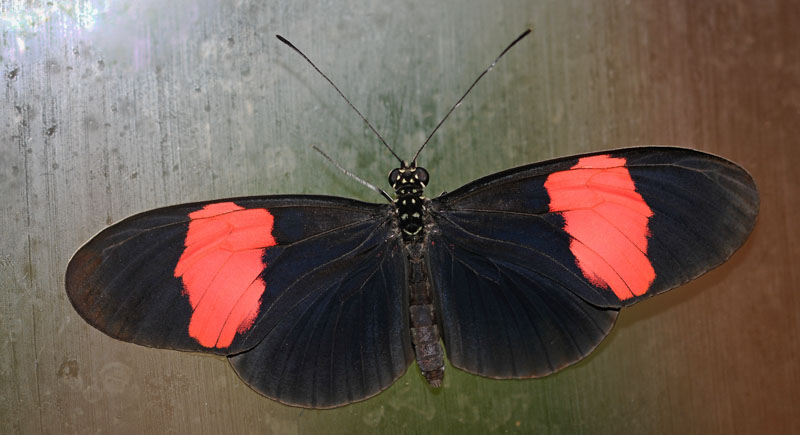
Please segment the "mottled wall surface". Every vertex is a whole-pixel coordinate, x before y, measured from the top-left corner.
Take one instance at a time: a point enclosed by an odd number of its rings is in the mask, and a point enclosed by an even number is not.
[[[490,431],[554,433],[800,433],[800,379],[799,216],[800,210],[800,9],[794,0],[734,1],[386,1],[32,1],[0,0],[0,247],[0,433],[367,433],[484,433]],[[370,400],[331,411],[301,410],[264,399],[240,382],[224,358],[145,348],[112,340],[82,321],[66,300],[63,275],[71,253],[106,225],[139,211],[181,202],[243,195],[310,192],[382,200],[328,164],[308,146],[317,143],[358,175],[381,185],[394,161],[332,89],[273,34],[281,33],[307,52],[340,86],[403,156],[411,154],[469,83],[526,26],[535,29],[480,84],[437,135],[420,161],[432,172],[431,193],[453,189],[481,175],[536,160],[613,147],[647,144],[683,145],[723,155],[752,171],[762,193],[761,216],[751,239],[728,263],[689,285],[623,311],[617,327],[593,355],[573,367],[541,380],[495,382],[448,368],[443,390],[432,392],[414,367],[389,390]]]

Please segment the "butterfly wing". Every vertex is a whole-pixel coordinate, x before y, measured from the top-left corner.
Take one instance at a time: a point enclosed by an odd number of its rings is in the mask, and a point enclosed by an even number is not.
[[[297,406],[329,407],[364,399],[386,388],[406,370],[413,356],[408,329],[408,311],[404,261],[397,243],[391,236],[391,206],[370,204],[340,198],[301,196],[246,197],[242,198],[174,206],[141,213],[109,227],[80,248],[68,265],[65,288],[74,307],[92,326],[117,339],[154,347],[207,352],[229,356],[234,369],[249,385],[266,396]]]
[[[618,309],[685,283],[724,262],[745,241],[753,227],[758,210],[758,191],[749,173],[734,164],[716,156],[681,148],[643,147],[569,157],[512,169],[483,178],[430,202],[430,213],[435,224],[430,234],[429,261],[448,358],[457,367],[486,376],[504,378],[545,376],[584,357],[604,338],[612,326]]]

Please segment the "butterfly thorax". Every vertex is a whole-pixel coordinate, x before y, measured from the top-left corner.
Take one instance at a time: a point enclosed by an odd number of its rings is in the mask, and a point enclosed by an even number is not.
[[[423,192],[428,180],[428,172],[423,168],[403,162],[402,167],[394,169],[389,175],[389,181],[396,194],[395,204],[401,232],[404,241],[420,240],[424,230],[425,210]]]

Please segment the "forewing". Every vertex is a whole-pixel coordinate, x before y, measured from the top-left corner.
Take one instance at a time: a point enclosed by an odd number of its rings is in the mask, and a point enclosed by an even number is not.
[[[335,406],[342,397],[328,393],[332,385],[338,386],[359,376],[361,384],[348,390],[346,400],[359,400],[385,388],[405,371],[412,357],[408,326],[404,263],[392,234],[389,205],[368,204],[339,198],[302,196],[275,196],[242,198],[174,206],[141,213],[107,228],[78,250],[70,262],[66,276],[67,293],[74,307],[89,324],[115,338],[148,346],[240,356],[231,360],[241,377],[267,396],[292,404]],[[296,362],[298,349],[274,348],[276,337],[283,343],[292,343],[294,333],[305,348],[304,355],[316,364],[286,369],[285,361]],[[266,392],[264,378],[280,378],[284,389]],[[335,343],[322,342],[330,337],[337,339]],[[331,368],[321,367],[326,357]]]
[[[687,282],[725,261],[745,240],[753,227],[758,209],[758,193],[750,174],[731,162],[712,155],[682,148],[646,147],[575,156],[512,169],[476,181],[430,202],[431,214],[435,224],[430,237],[430,264],[448,356],[454,365],[479,374],[498,377],[542,376],[580,359],[595,347],[610,330],[618,309]]]

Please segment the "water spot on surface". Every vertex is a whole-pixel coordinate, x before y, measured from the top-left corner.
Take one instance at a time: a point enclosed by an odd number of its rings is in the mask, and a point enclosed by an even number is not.
[[[386,407],[382,406],[378,408],[369,412],[364,415],[363,420],[366,425],[374,427],[379,425],[383,419],[385,412],[385,408]]]
[[[99,124],[96,119],[90,116],[86,116],[83,121],[83,125],[86,130],[91,131],[97,131],[99,128]]]
[[[123,393],[130,382],[131,375],[132,371],[130,367],[120,362],[113,362],[104,366],[100,371],[101,382],[104,390],[108,393],[114,395]]]
[[[79,374],[79,368],[77,360],[73,359],[65,359],[60,366],[56,373],[59,378],[77,378]]]
[[[61,72],[61,65],[55,60],[51,59],[46,62],[46,69],[48,73],[53,74],[57,74]]]

